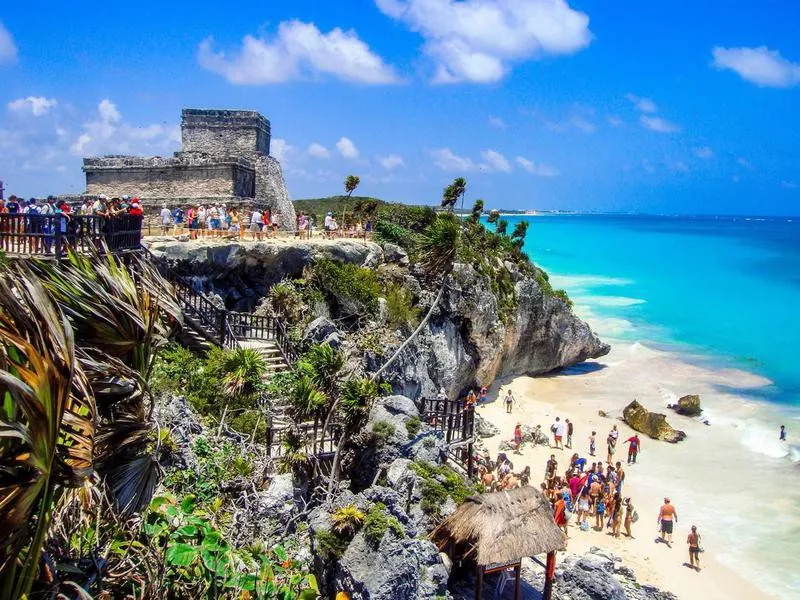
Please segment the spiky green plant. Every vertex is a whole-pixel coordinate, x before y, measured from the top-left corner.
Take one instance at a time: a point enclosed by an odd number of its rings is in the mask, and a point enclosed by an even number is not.
[[[3,267],[0,279],[0,424],[0,471],[3,475],[0,491],[0,597],[12,599],[27,597],[39,570],[42,549],[57,501],[67,490],[80,488],[92,478],[93,470],[95,404],[86,378],[76,357],[72,327],[56,305],[51,302],[42,286],[28,269]]]
[[[345,506],[337,508],[331,515],[332,526],[333,532],[350,537],[354,535],[363,524],[366,516],[365,513],[352,503]]]

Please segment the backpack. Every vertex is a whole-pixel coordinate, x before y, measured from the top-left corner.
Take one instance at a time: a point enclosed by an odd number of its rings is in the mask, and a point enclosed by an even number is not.
[[[638,521],[639,517],[638,513],[636,509],[635,508],[631,517],[631,521],[632,523],[636,523]]]

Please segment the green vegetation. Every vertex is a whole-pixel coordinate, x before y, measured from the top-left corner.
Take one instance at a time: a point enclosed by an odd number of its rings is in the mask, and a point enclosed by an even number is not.
[[[319,258],[314,265],[312,277],[315,284],[325,297],[335,316],[339,319],[346,322],[356,322],[365,317],[373,315],[377,310],[381,289],[377,276],[374,270],[359,267],[355,265],[326,258]]]
[[[364,530],[366,538],[369,542],[375,546],[379,545],[386,533],[390,531],[400,538],[405,537],[405,530],[401,523],[393,516],[388,513],[386,506],[382,503],[376,503],[369,510],[364,521]]]
[[[322,530],[316,532],[315,538],[317,543],[317,549],[321,556],[328,560],[337,560],[344,554],[351,540],[330,531]]]
[[[285,549],[280,546],[252,551],[235,548],[228,542],[215,522],[213,514],[198,506],[194,496],[188,494],[179,502],[172,494],[154,498],[142,526],[142,531],[150,539],[150,546],[163,554],[163,571],[158,582],[161,589],[169,589],[171,597],[243,598],[250,597],[275,599],[296,598],[310,600],[319,596],[315,577],[305,572],[295,561],[290,560]]]
[[[537,283],[542,290],[545,296],[558,298],[565,302],[569,309],[572,309],[573,303],[564,289],[554,290],[549,280],[548,274],[543,270],[536,268],[535,273],[535,279]]]
[[[414,439],[417,435],[421,427],[422,423],[421,419],[415,416],[408,419],[405,424],[409,439]]]
[[[422,499],[421,506],[424,512],[436,518],[441,517],[441,508],[449,495],[457,505],[463,503],[467,497],[474,495],[477,491],[473,484],[445,465],[436,466],[422,461],[415,461],[409,466],[422,479]]]
[[[377,447],[383,447],[394,434],[396,430],[394,425],[385,421],[380,420],[374,422],[372,426],[372,431]]]
[[[387,290],[385,295],[387,314],[387,324],[390,328],[395,329],[409,327],[413,329],[418,324],[421,311],[420,307],[415,305],[413,299],[413,294],[405,287],[401,285],[391,285]]]
[[[339,195],[330,197],[311,199],[303,199],[294,201],[294,206],[297,213],[303,212],[311,217],[317,225],[321,225],[327,212],[333,212],[339,220],[344,212],[344,224],[340,221],[339,225],[349,225],[351,220],[357,219],[363,221],[370,220],[374,222],[378,209],[386,203],[374,197]]]
[[[333,528],[333,531],[340,535],[352,537],[361,527],[364,523],[366,515],[353,504],[350,504],[336,509],[331,516]]]

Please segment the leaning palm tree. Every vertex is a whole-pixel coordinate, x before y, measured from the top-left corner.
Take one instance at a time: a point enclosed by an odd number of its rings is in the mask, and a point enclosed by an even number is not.
[[[419,247],[423,270],[430,279],[441,281],[438,292],[428,312],[411,335],[405,340],[395,352],[371,377],[371,381],[376,381],[380,376],[397,358],[425,327],[436,309],[444,293],[448,277],[452,270],[459,251],[462,231],[460,222],[452,215],[441,215],[429,227],[422,237]]]
[[[67,490],[81,488],[93,475],[95,403],[85,375],[80,367],[72,327],[30,271],[23,267],[3,267],[0,279],[0,454],[0,471],[3,475],[0,491],[0,597],[14,599],[27,597],[39,572],[43,547],[54,510],[59,500]]]

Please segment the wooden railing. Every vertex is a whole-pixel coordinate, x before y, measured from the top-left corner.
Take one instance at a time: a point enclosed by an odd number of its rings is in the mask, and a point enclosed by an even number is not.
[[[323,457],[331,456],[335,453],[342,430],[341,424],[333,424],[329,427],[327,432],[323,432],[321,424],[313,423],[279,427],[268,427],[266,431],[268,454],[271,458],[279,458],[284,456],[286,452],[285,442],[289,436],[297,436],[299,443],[299,451],[309,456]]]
[[[98,249],[103,245],[110,251],[114,253],[141,249],[141,238],[142,216],[125,214],[109,217],[82,215],[65,215],[60,213],[51,215],[0,214],[0,249],[9,256],[21,255],[28,256],[50,256],[60,259],[65,256],[68,248],[82,253]]]
[[[436,431],[443,432],[447,448],[447,455],[454,465],[463,470],[468,477],[472,477],[474,471],[473,448],[475,439],[474,434],[474,407],[468,407],[464,399],[451,400],[447,399],[422,399],[422,415],[423,421]]]

